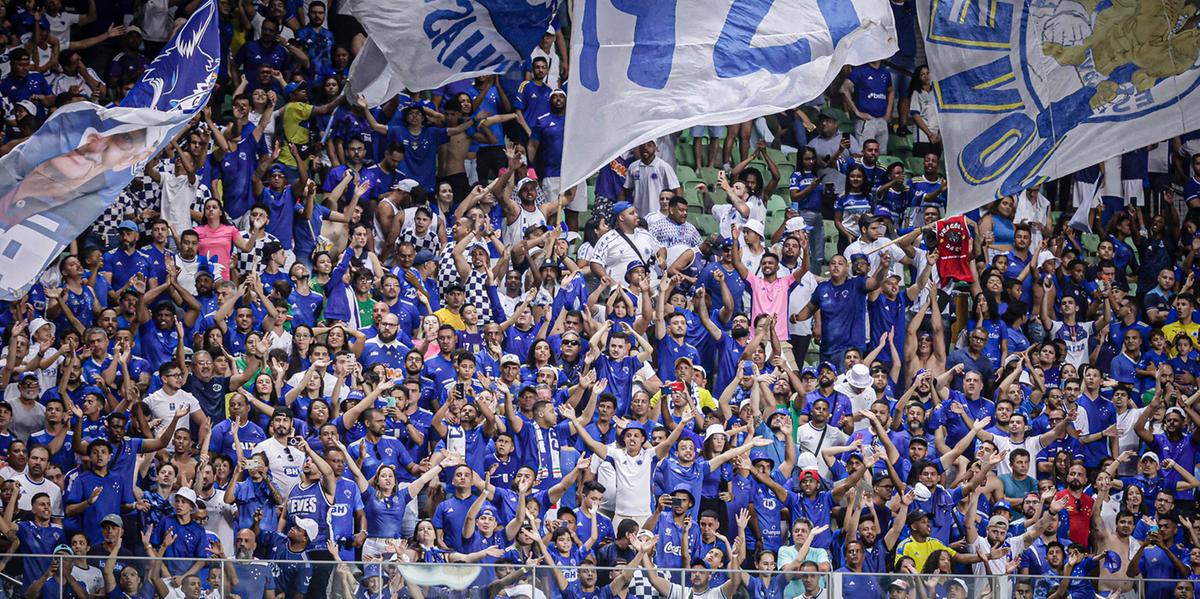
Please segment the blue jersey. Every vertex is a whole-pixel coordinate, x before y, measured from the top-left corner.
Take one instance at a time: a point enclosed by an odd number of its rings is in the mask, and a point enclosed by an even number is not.
[[[238,219],[248,211],[251,205],[252,189],[252,175],[255,171],[260,153],[260,143],[252,135],[244,133],[238,144],[222,157],[219,171],[222,184],[222,194],[224,209],[231,218]]]
[[[137,274],[148,274],[150,265],[150,258],[143,251],[135,249],[132,253],[127,253],[121,248],[116,248],[103,255],[103,272],[110,273],[110,281],[112,288],[119,289],[123,287]]]
[[[16,523],[17,529],[16,533],[20,543],[20,553],[27,554],[43,555],[47,557],[23,557],[23,579],[22,588],[27,588],[31,583],[39,578],[50,566],[54,548],[66,541],[64,531],[60,526],[50,525],[43,527],[38,525],[31,521],[24,520]]]
[[[389,126],[387,136],[389,145],[400,144],[404,146],[404,158],[400,168],[429,191],[433,191],[437,176],[437,157],[438,147],[448,142],[449,138],[445,128],[437,127],[423,127],[415,134],[406,126]]]
[[[371,487],[360,493],[360,500],[367,518],[367,532],[369,537],[388,538],[401,538],[401,523],[403,519],[406,507],[410,499],[407,488],[399,490],[389,497],[379,498],[376,490]]]
[[[296,520],[303,518],[310,519],[316,522],[318,530],[316,537],[310,540],[308,550],[313,551],[325,550],[329,531],[327,515],[330,507],[330,500],[322,488],[320,482],[307,483],[302,482],[293,488],[287,500],[287,514],[290,526],[295,524]]]
[[[282,593],[286,597],[302,596],[307,592],[312,576],[312,565],[307,559],[305,552],[295,552],[290,549],[286,535],[273,531],[260,534],[260,543],[270,548],[268,553],[275,571],[275,587],[278,593]]]
[[[792,209],[799,211],[820,212],[823,207],[823,190],[818,183],[812,190],[798,198],[792,200]],[[798,170],[791,175],[789,186],[789,190],[794,190],[801,193],[820,178],[817,173]]]
[[[791,504],[795,495],[788,489],[786,502],[781,502],[773,490],[756,480],[749,481],[752,490],[751,498],[755,508],[754,512],[758,522],[763,544],[760,548],[775,553],[783,544],[784,529],[781,516],[781,512],[784,507]],[[772,479],[781,484],[786,485],[788,481],[776,470],[772,472]]]
[[[865,290],[866,277],[851,277],[839,286],[830,280],[819,283],[814,292],[812,301],[817,303],[821,311],[822,321],[822,340],[828,340],[828,351],[823,346],[822,351],[834,352],[843,351],[852,347],[863,347],[866,342],[865,314],[867,294]]]
[[[565,134],[565,116],[547,112],[532,123],[533,127],[531,139],[539,142],[537,157],[540,161],[541,167],[540,171],[543,177],[556,177],[561,176],[562,156]]]
[[[550,102],[551,88],[544,83],[540,83],[531,79],[524,81],[518,86],[513,108],[521,111],[527,124],[533,125],[539,118],[550,113],[551,107]]]
[[[296,215],[301,213],[302,207],[296,203],[295,196],[291,185],[277,192],[268,187],[264,188],[258,200],[267,205],[269,212],[269,221],[266,227],[266,232],[276,237],[285,250],[292,250],[294,239],[294,224]]]
[[[372,443],[365,436],[351,444],[348,448],[350,459],[359,460],[362,455],[361,468],[364,474],[368,479],[374,477],[380,466],[385,464],[396,466],[396,472],[397,480],[403,482],[412,482],[411,474],[407,469],[407,465],[413,461],[403,444],[395,437],[383,436],[378,441]]]
[[[317,319],[321,317],[322,309],[325,297],[321,294],[316,292],[311,292],[306,296],[293,289],[288,298],[289,313],[292,317],[291,324],[292,328],[302,325],[310,327],[315,326]]]
[[[437,507],[432,518],[432,522],[435,529],[441,530],[445,545],[452,550],[461,552],[465,551],[462,534],[463,528],[470,506],[475,500],[475,495],[470,495],[464,499],[453,495],[448,495]]]
[[[858,110],[876,118],[886,117],[889,88],[893,86],[890,72],[881,65],[877,67],[867,64],[852,67],[849,78],[854,85],[854,102]]]

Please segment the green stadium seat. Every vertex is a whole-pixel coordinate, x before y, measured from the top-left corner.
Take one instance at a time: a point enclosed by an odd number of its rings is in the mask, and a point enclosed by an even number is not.
[[[690,222],[704,235],[706,236],[719,230],[719,225],[715,218],[709,214],[700,211],[690,210],[687,219]]]
[[[923,157],[913,156],[905,159],[906,164],[906,168],[910,175],[916,176],[924,173],[924,161]]]
[[[912,152],[912,136],[903,136],[892,134],[889,135],[888,154],[904,156],[909,156]]]
[[[781,215],[785,212],[789,205],[788,201],[784,199],[781,195],[776,194],[771,196],[766,205],[768,215],[773,215],[777,213]]]
[[[676,149],[676,161],[681,169],[686,166],[690,168],[696,165],[692,144],[682,143],[683,142],[677,144]],[[680,176],[681,180],[684,177]]]
[[[681,163],[676,169],[676,173],[678,178],[681,182],[687,180],[698,179],[695,171],[691,165],[686,165]]]
[[[711,188],[716,187],[718,168],[712,167],[703,167],[697,170],[698,178],[705,182]]]
[[[890,167],[893,164],[899,163],[903,163],[905,161],[901,158],[893,155],[880,155],[878,158],[878,163],[886,169]]]

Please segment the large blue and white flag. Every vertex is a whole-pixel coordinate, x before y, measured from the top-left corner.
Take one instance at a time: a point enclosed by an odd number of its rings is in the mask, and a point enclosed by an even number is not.
[[[390,85],[395,89],[426,90],[481,75],[505,73],[522,64],[545,34],[561,0],[353,0],[351,11],[369,35],[370,43],[376,47],[366,56],[369,64],[357,65],[363,57],[356,58],[357,71],[351,71],[352,88],[367,93],[369,103],[374,104],[370,90],[374,86],[385,89]],[[381,58],[386,59],[389,69],[378,63]]]
[[[649,140],[696,125],[724,125],[790,109],[823,93],[843,66],[885,59],[897,51],[893,18],[888,0],[576,0],[574,6],[570,80],[562,174],[564,188],[578,183],[625,150]]]
[[[214,0],[207,1],[188,20],[139,79],[120,106],[108,108],[82,101],[59,108],[30,138],[0,159],[0,300],[16,300],[23,296],[66,246],[98,218],[150,159],[177,135],[193,115],[206,104],[216,79],[221,53]]]
[[[1200,128],[1200,30],[1197,4],[1180,0],[919,0],[919,8],[946,152],[950,212],[962,212],[1051,179],[1064,176],[1120,154]]]

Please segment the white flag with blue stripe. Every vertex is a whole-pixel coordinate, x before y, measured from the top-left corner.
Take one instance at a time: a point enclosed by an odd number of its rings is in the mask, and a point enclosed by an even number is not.
[[[486,74],[502,74],[520,66],[544,35],[554,16],[560,0],[354,0],[351,10],[379,51],[373,54],[386,58],[390,69],[377,65],[351,73],[352,85],[357,90],[369,90],[374,81],[364,80],[369,76],[393,77],[399,80],[399,86],[415,91],[433,89],[446,84]]]
[[[0,159],[0,300],[9,301],[21,298],[68,244],[94,222],[152,157],[182,130],[191,118],[207,103],[215,81],[222,54],[217,26],[215,0],[202,4],[172,38],[117,107],[104,107],[88,102],[71,103],[57,110],[32,136]]]
[[[1130,151],[1200,129],[1200,11],[1193,0],[1007,0],[999,3],[968,0],[919,0],[918,5],[945,147],[950,213],[964,212],[1050,180],[1070,174]]]
[[[564,189],[585,179],[615,156],[636,145],[691,126],[731,124],[790,109],[821,94],[845,64],[856,65],[887,58],[898,50],[889,0],[578,0],[574,4],[570,81],[562,175]]]

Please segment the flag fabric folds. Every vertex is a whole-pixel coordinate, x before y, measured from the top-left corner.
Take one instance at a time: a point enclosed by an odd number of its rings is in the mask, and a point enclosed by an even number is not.
[[[69,104],[56,111],[32,136],[0,160],[0,300],[13,301],[23,296],[66,246],[98,218],[150,159],[186,126],[190,118],[206,104],[215,82],[221,55],[215,1],[210,0],[199,7],[146,70],[119,107],[106,107],[84,102]]]
[[[720,125],[742,122],[761,116],[790,109],[823,93],[843,66],[884,59],[897,52],[893,16],[887,0],[696,0],[684,3],[673,0],[577,0],[574,5],[570,79],[562,178],[565,188],[580,182],[616,156],[638,144],[694,125]]]
[[[351,11],[369,35],[371,50],[367,55],[369,65],[358,67],[359,57],[351,74],[351,85],[356,89],[365,91],[369,101],[381,97],[368,92],[375,89],[382,93],[390,87],[417,91],[437,88],[443,85],[481,75],[505,73],[514,68],[519,68],[545,34],[559,5],[559,0],[354,0]],[[392,68],[386,69],[380,63],[384,59]],[[377,76],[399,81],[378,80]]]
[[[1051,179],[1064,176],[1125,152],[1200,128],[1200,111],[1193,110],[1200,98],[1200,31],[1191,26],[1195,9],[1193,3],[1157,0],[1080,1],[1070,0],[1008,0],[1001,2],[918,0],[918,11],[931,71],[946,153],[950,213],[960,213]]]

